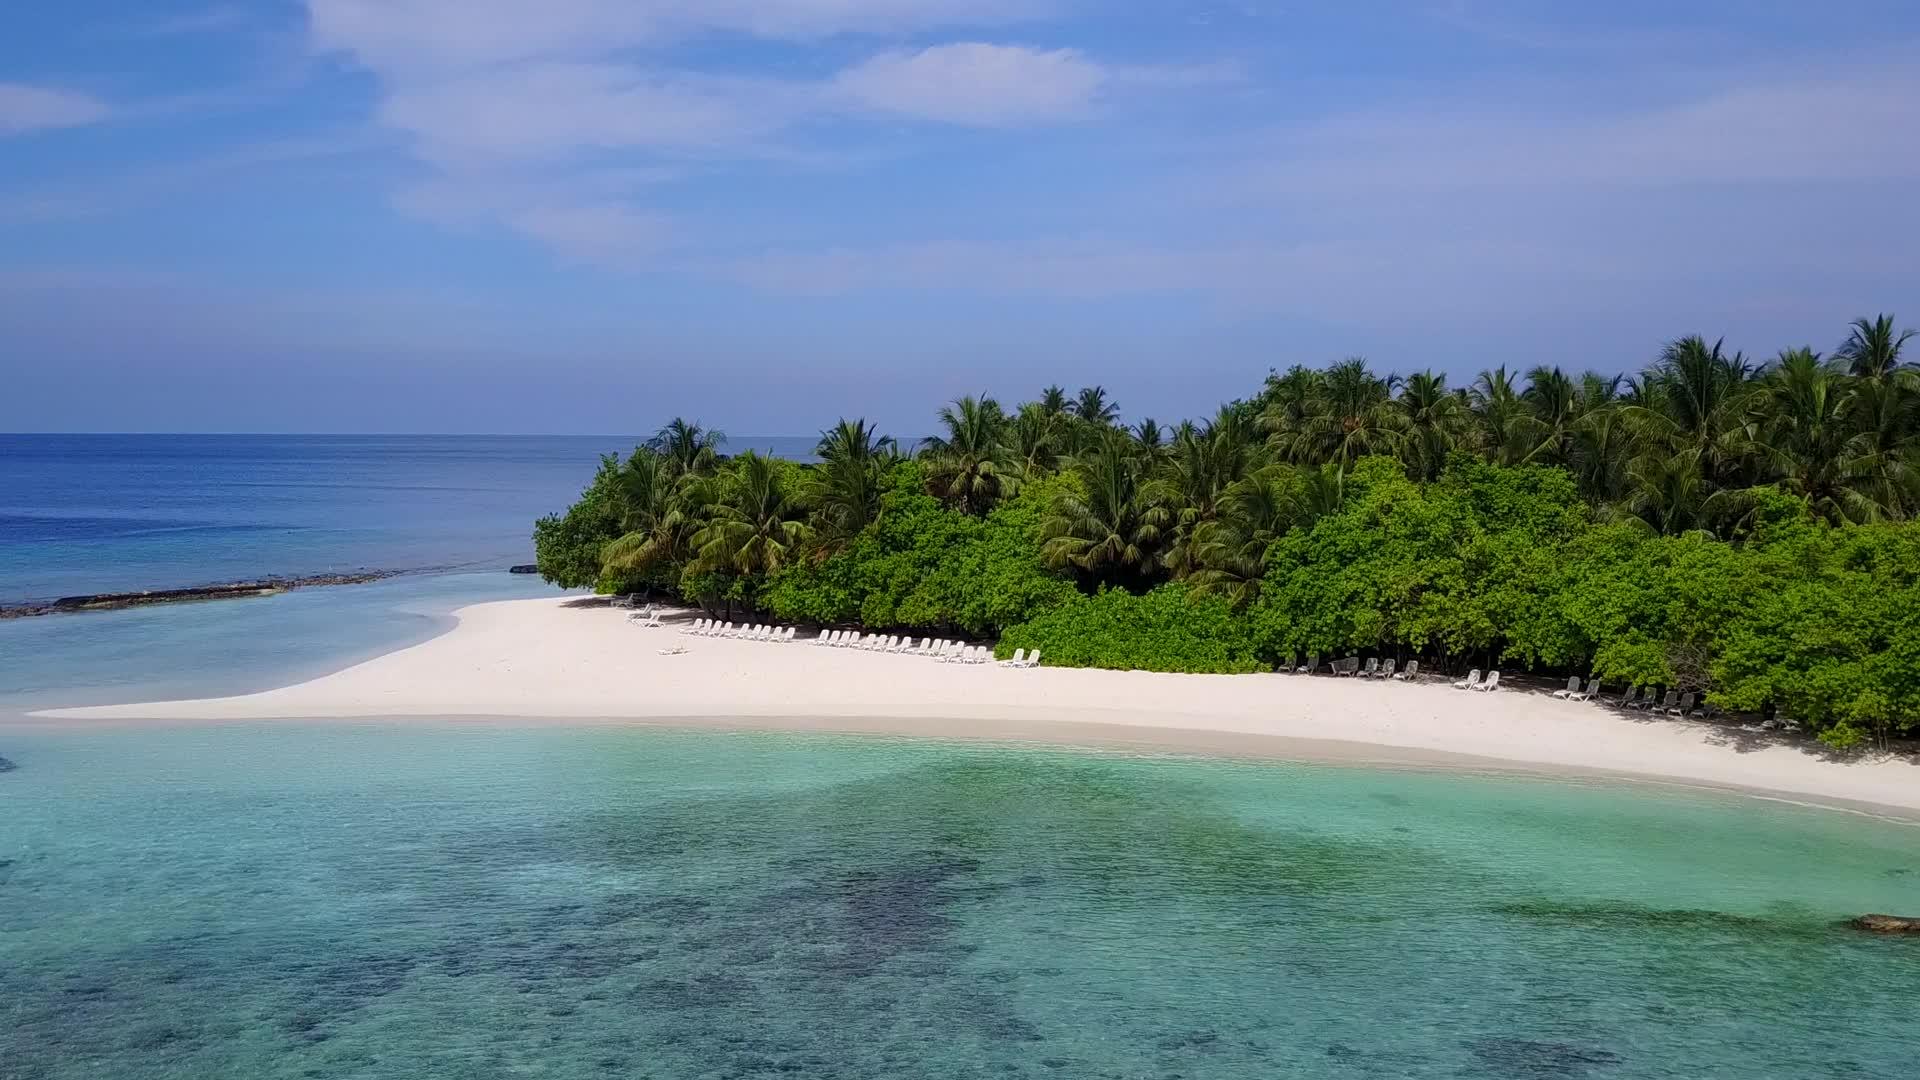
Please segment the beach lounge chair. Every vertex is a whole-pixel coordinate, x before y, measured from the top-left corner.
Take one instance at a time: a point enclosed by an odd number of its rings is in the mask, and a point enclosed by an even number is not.
[[[1358,670],[1359,661],[1358,657],[1347,657],[1332,663],[1332,672],[1336,677],[1351,676]]]
[[[1018,667],[1022,666],[1025,659],[1025,648],[1018,648],[1012,657],[1000,662],[1001,666],[1012,667]]]
[[[1677,702],[1670,706],[1663,705],[1662,711],[1673,715],[1684,716],[1693,710],[1696,700],[1696,695],[1692,692],[1687,692],[1680,695]]]
[[[1665,713],[1674,711],[1679,699],[1679,691],[1669,689],[1653,711]]]
[[[1501,673],[1497,670],[1490,671],[1486,678],[1480,685],[1470,688],[1483,692],[1492,692],[1498,690]]]
[[[1394,673],[1397,661],[1390,658],[1385,660],[1377,673],[1377,677],[1383,679],[1390,679],[1394,677]]]
[[[1377,674],[1380,662],[1378,658],[1368,658],[1365,665],[1364,669],[1359,673],[1359,677],[1372,678]]]
[[[1479,689],[1482,677],[1481,669],[1472,669],[1465,679],[1457,681],[1453,684],[1453,688],[1470,690]]]
[[[1585,690],[1569,695],[1569,700],[1580,702],[1590,701],[1597,697],[1601,690],[1600,680],[1593,678],[1588,680]]]
[[[1564,689],[1554,691],[1552,697],[1563,699],[1571,698],[1581,690],[1581,679],[1577,676],[1570,676]]]
[[[794,626],[789,626],[784,629],[781,639],[782,642],[789,643],[793,642],[796,638],[798,628]]]
[[[1298,669],[1299,673],[1307,674],[1311,674],[1315,673],[1320,665],[1320,654],[1316,653],[1310,653],[1306,662]]]
[[[1041,657],[1041,650],[1035,649],[1029,655],[1025,661],[1018,666],[1025,668],[1035,668],[1040,665]]]
[[[1416,678],[1419,668],[1419,660],[1414,660],[1409,662],[1406,668],[1399,673],[1392,676],[1395,680],[1407,681],[1411,682]]]

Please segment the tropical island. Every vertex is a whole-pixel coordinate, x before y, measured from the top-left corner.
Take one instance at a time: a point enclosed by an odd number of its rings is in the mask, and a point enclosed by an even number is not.
[[[1831,356],[1799,347],[1758,362],[1697,336],[1674,340],[1637,376],[1494,368],[1461,388],[1437,373],[1379,374],[1362,359],[1272,372],[1257,392],[1200,421],[1119,423],[1119,408],[1098,385],[1070,396],[1058,386],[1010,409],[989,396],[964,397],[939,410],[940,434],[909,447],[854,419],[821,433],[815,464],[723,453],[723,435],[677,419],[626,458],[607,457],[576,504],[534,526],[539,572],[560,586],[671,598],[721,617],[994,639],[1000,655],[1038,648],[1047,665],[1196,673],[1269,672],[1361,653],[1452,675],[1477,666],[1595,679],[1612,690],[1683,689],[1712,709],[1792,719],[1835,749],[1887,744],[1920,726],[1920,370],[1901,356],[1913,334],[1887,316],[1856,320]]]

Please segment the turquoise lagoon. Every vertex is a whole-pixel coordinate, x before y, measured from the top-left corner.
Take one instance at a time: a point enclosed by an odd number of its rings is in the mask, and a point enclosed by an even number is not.
[[[20,767],[0,776],[0,1078],[175,1078],[1068,1077],[1912,1078],[1920,1061],[1920,941],[1866,937],[1835,924],[1865,910],[1920,911],[1920,831],[1896,822],[1734,796],[1660,788],[814,735],[473,724],[177,727],[52,732],[0,724],[0,750]]]

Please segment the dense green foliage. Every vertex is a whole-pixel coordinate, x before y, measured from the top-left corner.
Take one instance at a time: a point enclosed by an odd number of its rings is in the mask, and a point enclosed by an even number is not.
[[[815,465],[720,454],[725,437],[677,419],[625,461],[608,459],[575,506],[535,525],[541,573],[560,585],[672,594],[715,612],[889,631],[1000,637],[1001,649],[1041,648],[1048,663],[1186,671],[1251,671],[1311,654],[1379,653],[1444,671],[1494,665],[1698,692],[1723,709],[1784,711],[1840,745],[1920,729],[1920,591],[1920,370],[1901,356],[1908,337],[1887,317],[1857,321],[1831,360],[1798,348],[1760,365],[1695,336],[1676,341],[1636,377],[1495,369],[1456,389],[1435,372],[1383,377],[1356,358],[1317,371],[1295,366],[1203,422],[1122,424],[1104,389],[1049,389],[1011,411],[990,397],[962,398],[939,411],[939,432],[908,454],[861,420],[823,431]]]
[[[1009,628],[1000,640],[996,655],[1006,659],[1017,649],[1039,650],[1046,665],[1200,673],[1243,673],[1271,669],[1258,655],[1250,626],[1223,597],[1199,595],[1183,584],[1167,583],[1138,596],[1119,589],[1106,589],[1093,596],[1077,595],[1026,622]]]

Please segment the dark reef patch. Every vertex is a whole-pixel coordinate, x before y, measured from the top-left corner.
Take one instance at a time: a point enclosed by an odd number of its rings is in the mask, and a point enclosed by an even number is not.
[[[1477,1061],[1498,1075],[1535,1080],[1575,1080],[1621,1062],[1620,1056],[1608,1050],[1571,1044],[1509,1037],[1493,1037],[1468,1041],[1466,1045]]]

